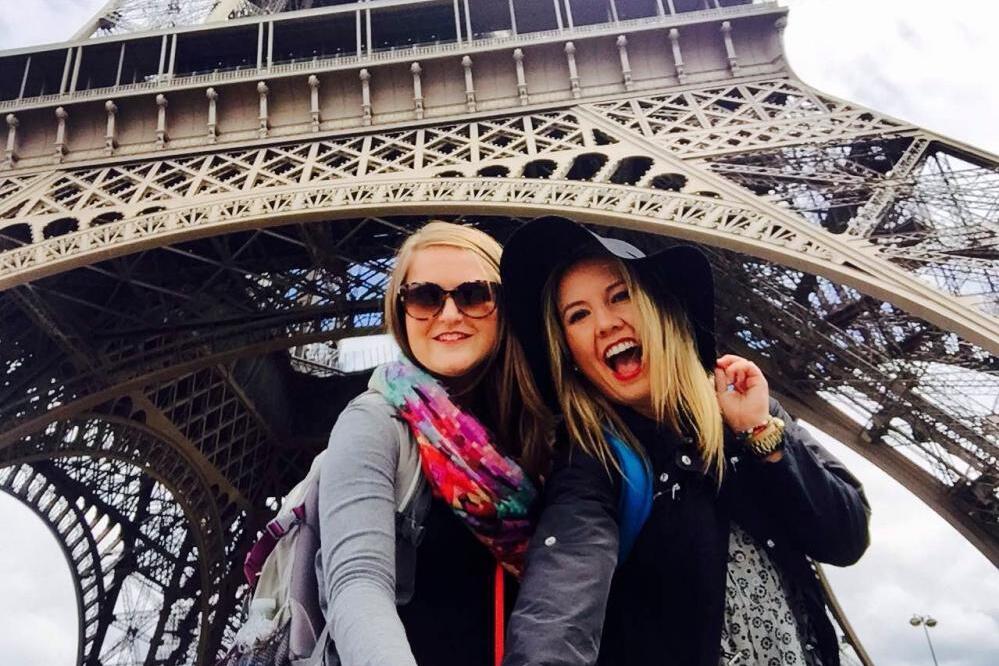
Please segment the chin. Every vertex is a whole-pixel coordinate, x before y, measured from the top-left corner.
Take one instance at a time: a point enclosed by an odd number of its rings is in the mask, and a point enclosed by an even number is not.
[[[471,372],[478,364],[464,361],[440,361],[442,362],[428,364],[427,367],[432,373],[442,377],[453,378],[458,378]]]
[[[454,379],[462,376],[468,373],[470,369],[465,367],[446,367],[439,370],[430,370],[435,374],[441,377]]]

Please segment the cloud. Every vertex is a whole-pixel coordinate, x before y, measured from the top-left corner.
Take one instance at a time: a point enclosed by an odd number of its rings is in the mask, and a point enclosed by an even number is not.
[[[68,39],[97,12],[103,7],[107,0],[23,0],[17,3],[24,11],[11,11],[8,5],[7,11],[0,12],[0,49],[8,49],[52,43]],[[15,0],[5,0],[10,6],[15,4]]]
[[[790,9],[786,43],[791,66],[804,81],[824,91],[857,102],[990,151],[999,153],[999,125],[989,121],[999,110],[999,93],[991,69],[995,61],[991,28],[999,23],[999,3],[970,0],[954,0],[945,5],[929,0],[838,0],[834,2],[811,0],[785,0]]]
[[[871,523],[872,545],[859,563],[849,568],[825,567],[833,589],[866,649],[879,666],[915,666],[927,663],[928,650],[922,628],[913,628],[908,621],[913,614],[931,614],[939,623],[929,631],[941,666],[994,666],[999,655],[999,572],[950,525],[884,472],[845,446],[817,432],[818,439],[862,481],[873,509]]]
[[[0,513],[4,534],[3,546],[0,550],[0,653],[4,666],[68,666],[75,663],[77,647],[77,619],[75,595],[68,564],[54,538],[44,525],[31,511],[9,496],[0,491]]]

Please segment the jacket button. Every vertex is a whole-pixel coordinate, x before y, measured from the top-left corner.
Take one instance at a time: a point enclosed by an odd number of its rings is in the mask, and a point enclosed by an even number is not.
[[[692,462],[691,458],[687,455],[685,454],[681,456],[681,463],[684,465],[690,465]]]
[[[660,474],[659,479],[660,482],[665,483],[667,482],[669,477],[668,473],[664,472]]]
[[[557,540],[555,536],[548,536],[544,541],[545,546],[551,547],[552,546],[557,542]]]
[[[807,651],[813,651],[815,648],[814,644],[808,643],[803,648]]]
[[[768,548],[774,548],[775,546],[775,542],[771,539],[767,539],[765,543]]]

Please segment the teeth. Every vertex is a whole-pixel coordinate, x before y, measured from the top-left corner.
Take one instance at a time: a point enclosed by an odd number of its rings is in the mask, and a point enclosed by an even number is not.
[[[626,340],[615,344],[608,348],[605,353],[605,360],[609,359],[613,356],[639,346],[636,341],[630,340]]]

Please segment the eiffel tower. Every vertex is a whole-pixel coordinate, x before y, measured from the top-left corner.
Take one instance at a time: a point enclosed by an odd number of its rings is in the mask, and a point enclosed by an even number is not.
[[[244,591],[240,563],[249,543],[324,443],[337,412],[364,384],[339,341],[380,331],[380,302],[395,247],[430,217],[479,225],[502,240],[524,220],[546,214],[566,215],[651,248],[684,240],[707,248],[719,277],[720,340],[760,364],[788,409],[873,461],[939,513],[990,560],[999,566],[999,320],[999,157],[816,90],[794,76],[781,45],[788,10],[774,3],[735,0],[112,0],[67,43],[0,52],[0,110],[6,121],[0,177],[0,488],[29,506],[58,537],[72,570],[79,613],[78,664],[210,664],[231,641]]]

